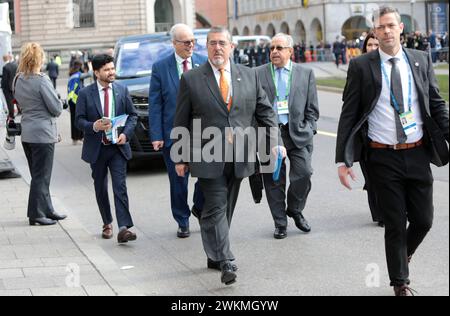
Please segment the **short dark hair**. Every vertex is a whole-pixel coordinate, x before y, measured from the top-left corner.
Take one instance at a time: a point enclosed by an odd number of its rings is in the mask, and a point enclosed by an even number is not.
[[[399,12],[395,7],[391,6],[381,6],[379,9],[379,10],[374,11],[373,16],[373,22],[374,22],[378,19],[379,19],[385,15],[389,14],[394,13],[399,23],[401,23],[401,16]]]
[[[94,71],[98,71],[107,64],[114,62],[114,58],[112,56],[105,54],[98,54],[100,55],[95,55],[92,60],[92,66]]]

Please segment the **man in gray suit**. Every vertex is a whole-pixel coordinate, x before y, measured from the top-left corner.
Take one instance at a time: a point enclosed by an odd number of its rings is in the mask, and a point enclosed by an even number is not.
[[[290,161],[290,185],[287,196],[287,210],[286,206],[286,165],[283,161],[279,181],[274,181],[272,174],[263,174],[264,182],[268,201],[275,224],[274,238],[283,239],[287,237],[287,216],[293,217],[297,227],[305,233],[309,233],[311,229],[302,213],[305,207],[308,195],[311,189],[311,177],[313,172],[311,162],[313,147],[313,137],[316,133],[319,112],[316,85],[313,71],[292,62],[291,57],[293,53],[293,40],[291,36],[280,33],[273,38],[271,44],[271,63],[257,68],[257,73],[261,81],[262,86],[268,96],[270,101],[278,115],[278,123],[280,127],[283,142],[287,149],[287,154]]]
[[[172,148],[172,159],[176,164],[177,173],[181,178],[190,170],[193,177],[199,178],[200,186],[206,198],[200,221],[203,246],[209,260],[219,263],[222,274],[221,281],[228,286],[236,281],[236,267],[230,263],[235,259],[230,249],[229,230],[242,179],[251,176],[255,171],[255,163],[247,159],[238,159],[240,153],[250,147],[250,142],[245,142],[243,146],[239,146],[238,134],[231,132],[230,128],[234,130],[251,128],[256,121],[263,127],[275,129],[275,140],[274,149],[278,149],[277,144],[278,132],[276,116],[261,86],[254,70],[229,62],[233,47],[230,33],[226,29],[214,27],[208,34],[208,53],[209,63],[183,74],[180,85],[172,139],[177,139]],[[205,152],[211,153],[216,158],[211,161],[204,156]],[[189,133],[189,137],[183,137],[181,130]],[[286,149],[280,146],[281,152],[285,155]],[[247,157],[255,157],[257,152],[254,152]],[[231,160],[227,152],[231,148]],[[195,128],[199,122],[201,127]],[[218,133],[210,133],[214,129]],[[179,158],[175,157],[179,153]]]

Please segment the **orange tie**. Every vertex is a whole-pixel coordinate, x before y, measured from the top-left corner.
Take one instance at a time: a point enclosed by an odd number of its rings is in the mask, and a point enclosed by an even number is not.
[[[220,69],[221,76],[220,77],[220,91],[223,99],[225,103],[227,103],[228,111],[230,111],[232,102],[231,95],[229,100],[228,100],[229,94],[229,85],[227,79],[226,81],[225,73],[225,69]]]

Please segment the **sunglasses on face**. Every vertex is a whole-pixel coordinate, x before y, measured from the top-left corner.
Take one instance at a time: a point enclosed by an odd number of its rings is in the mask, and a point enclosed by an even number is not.
[[[282,50],[290,48],[291,47],[276,46],[271,46],[270,49],[272,52],[276,50],[278,51],[282,51]]]
[[[193,40],[183,41],[175,40],[175,42],[182,44],[187,47],[190,47],[191,45],[195,45],[197,41],[194,38]]]

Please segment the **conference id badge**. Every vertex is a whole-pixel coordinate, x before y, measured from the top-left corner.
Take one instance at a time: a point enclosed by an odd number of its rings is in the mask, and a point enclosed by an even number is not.
[[[288,100],[285,100],[281,101],[277,101],[277,105],[278,115],[285,115],[289,114],[289,105]]]
[[[418,130],[417,122],[416,122],[412,111],[410,111],[402,114],[400,114],[400,120],[406,135],[407,136],[411,135],[417,132]]]

